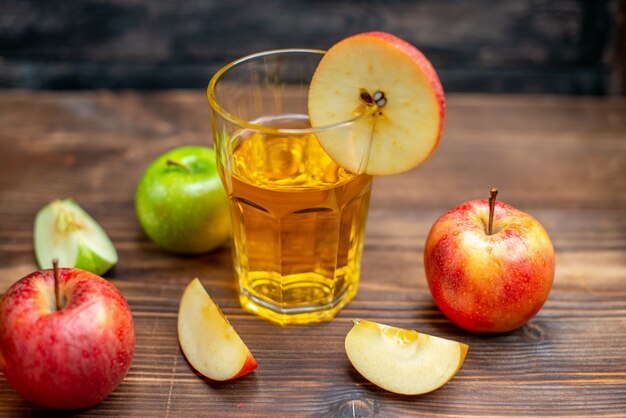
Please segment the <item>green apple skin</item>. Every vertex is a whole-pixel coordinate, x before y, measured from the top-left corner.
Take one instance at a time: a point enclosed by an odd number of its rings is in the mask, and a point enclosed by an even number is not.
[[[223,244],[231,236],[231,223],[228,197],[222,185],[218,172],[215,153],[212,148],[199,146],[185,146],[168,151],[158,157],[148,168],[141,179],[136,190],[135,203],[137,216],[144,231],[156,244],[172,252],[188,254],[197,254],[211,251]]]

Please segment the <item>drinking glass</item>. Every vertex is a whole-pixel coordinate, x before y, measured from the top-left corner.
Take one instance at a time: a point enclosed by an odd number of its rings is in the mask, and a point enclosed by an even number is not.
[[[312,128],[308,117],[307,94],[310,82],[324,51],[291,49],[263,52],[239,59],[219,70],[208,85],[208,97],[220,176],[229,198],[233,228],[233,262],[239,288],[240,301],[243,307],[269,320],[282,325],[317,322],[331,319],[357,292],[365,227],[372,184],[372,176],[350,172],[333,162],[316,139],[326,132],[347,137],[367,131],[372,121],[365,115],[357,115],[351,120],[330,126]]]

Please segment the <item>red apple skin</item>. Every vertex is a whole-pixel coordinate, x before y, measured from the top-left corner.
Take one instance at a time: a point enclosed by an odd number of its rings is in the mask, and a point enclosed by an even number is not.
[[[410,43],[390,33],[377,31],[372,31],[358,34],[341,41],[341,43],[362,37],[370,37],[378,39],[393,46],[412,58],[415,63],[420,67],[432,87],[439,110],[439,127],[437,140],[432,149],[431,154],[434,152],[441,138],[443,131],[443,127],[446,111],[444,92],[443,88],[437,73],[432,64],[420,50]]]
[[[496,202],[494,211],[493,234],[488,236],[486,231],[489,215],[489,205],[487,200],[475,200],[460,205],[446,213],[434,223],[425,244],[424,261],[426,277],[433,299],[441,311],[452,321],[465,330],[481,333],[498,333],[512,330],[524,324],[538,312],[546,300],[551,290],[555,270],[554,249],[547,232],[535,218],[502,202]]]
[[[116,388],[126,375],[134,354],[134,325],[130,308],[122,295],[112,284],[98,276],[83,270],[62,267],[58,271],[59,292],[67,298],[67,305],[60,310],[56,311],[53,269],[49,269],[35,272],[23,278],[10,287],[0,302],[0,364],[7,380],[22,397],[38,405],[56,409],[80,409],[98,404]]]
[[[250,352],[248,354],[244,363],[241,369],[236,375],[229,379],[227,380],[233,380],[243,376],[257,369],[258,368],[258,364]]]

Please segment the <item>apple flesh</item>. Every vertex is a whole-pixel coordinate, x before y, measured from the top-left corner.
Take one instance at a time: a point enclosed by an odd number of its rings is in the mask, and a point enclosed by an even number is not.
[[[57,310],[55,292],[55,277],[52,269],[35,272],[23,278],[10,287],[0,302],[0,358],[5,377],[22,397],[41,406],[58,409],[78,409],[96,405],[104,399],[117,387],[127,374],[134,352],[134,325],[130,309],[122,294],[109,282],[87,271],[70,268],[59,268],[57,276],[58,291],[61,308]]]
[[[253,371],[257,368],[257,364],[250,351],[223,314],[219,307],[215,304],[198,279],[192,280],[185,290],[181,299],[178,317],[178,337],[181,348],[185,356],[193,368],[203,375],[213,380],[220,381],[235,379]]]
[[[328,126],[352,120],[361,114],[368,119],[368,123],[354,122],[351,129],[334,129],[321,131],[317,135],[319,142],[330,157],[343,167],[354,173],[364,172],[371,175],[389,175],[403,172],[413,168],[425,161],[435,150],[441,137],[445,113],[445,101],[442,87],[436,72],[426,57],[414,46],[402,39],[385,32],[366,32],[349,37],[332,46],[319,63],[311,82],[309,90],[308,107],[312,127]]]
[[[548,297],[553,281],[555,269],[554,251],[550,238],[541,224],[533,217],[502,202],[494,202],[492,234],[488,234],[489,214],[489,202],[485,200],[474,200],[455,207],[437,220],[430,231],[425,244],[424,261],[426,277],[433,299],[441,311],[451,320],[465,330],[483,333],[495,333],[513,330],[530,320],[540,309]]]
[[[349,360],[358,372],[371,382],[384,389],[398,394],[415,395],[430,392],[444,385],[456,374],[463,364],[468,348],[465,344],[405,329],[385,325],[365,320],[354,320],[354,325],[345,338],[345,347]]]

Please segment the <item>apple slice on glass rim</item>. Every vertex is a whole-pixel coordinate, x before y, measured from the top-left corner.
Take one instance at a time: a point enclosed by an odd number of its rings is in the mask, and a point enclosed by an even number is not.
[[[346,135],[345,130],[337,129],[323,130],[317,134],[320,144],[331,158],[344,168],[354,173],[366,173],[372,175],[387,175],[400,173],[412,169],[427,159],[438,145],[442,132],[445,113],[445,101],[442,86],[432,65],[418,49],[409,43],[393,35],[382,32],[368,32],[349,37],[332,46],[321,60],[313,76],[309,90],[308,106],[311,125],[316,128],[330,126],[354,119],[360,115],[371,119],[371,123],[364,124],[356,123],[350,135]]]
[[[350,362],[361,375],[379,387],[398,394],[415,395],[430,392],[444,385],[456,374],[463,364],[468,348],[466,344],[429,335],[406,329],[399,328],[364,320],[355,319],[353,326],[345,338],[345,349]]]
[[[36,216],[34,228],[34,247],[37,261],[41,269],[52,268],[52,259],[57,259],[60,267],[73,267],[89,271],[101,276],[118,262],[118,256],[114,246],[107,234],[93,218],[72,199],[63,200],[55,200],[40,210]]]

